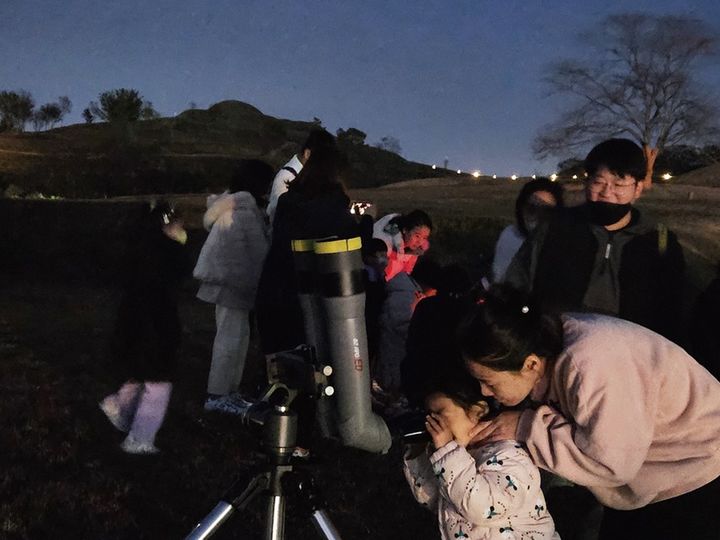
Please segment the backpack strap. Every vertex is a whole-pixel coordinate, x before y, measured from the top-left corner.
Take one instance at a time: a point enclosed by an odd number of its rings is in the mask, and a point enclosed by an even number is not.
[[[658,223],[656,227],[658,235],[658,240],[657,238],[658,246],[658,252],[660,256],[664,256],[667,250],[668,238],[668,229],[666,225],[662,223]]]
[[[285,166],[280,170],[285,170],[289,172],[294,176],[292,177],[297,177],[298,172],[293,168],[289,166]]]

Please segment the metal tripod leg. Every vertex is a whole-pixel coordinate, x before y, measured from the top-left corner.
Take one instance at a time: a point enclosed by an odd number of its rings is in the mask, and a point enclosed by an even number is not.
[[[237,495],[240,482],[236,482],[224,496],[222,501],[204,518],[186,538],[186,540],[204,540],[216,532],[235,510],[242,510],[260,493],[267,495],[269,499],[266,510],[265,540],[283,540],[285,523],[286,495],[293,496],[297,503],[314,522],[319,532],[328,540],[339,540],[340,536],[323,509],[322,499],[317,492],[313,478],[308,473],[295,471],[290,463],[291,454],[294,447],[297,427],[297,414],[285,406],[275,406],[267,417],[263,419],[263,444],[270,457],[263,470],[252,479],[242,492]]]
[[[237,490],[235,484],[226,494],[223,499],[196,527],[186,538],[186,540],[204,540],[213,535],[236,510],[242,510],[259,494],[265,494],[269,497],[266,514],[265,540],[284,540],[284,534],[286,503],[286,493],[302,512],[308,516],[324,539],[329,540],[341,540],[341,536],[330,519],[324,508],[324,503],[317,490],[314,480],[307,472],[293,470],[291,465],[276,464],[270,470],[256,475],[239,495],[235,496]]]
[[[341,536],[330,519],[325,510],[315,510],[311,516],[311,518],[315,525],[317,530],[321,533],[326,540],[341,540]]]
[[[286,472],[281,479],[283,491],[285,492],[292,502],[296,504],[299,510],[305,514],[312,520],[318,531],[326,540],[340,540],[341,536],[330,519],[324,508],[324,499],[320,494],[314,479],[306,470],[295,470]]]
[[[265,540],[283,540],[284,536],[286,503],[282,483],[282,479],[284,475],[292,471],[292,465],[286,464],[277,464],[272,467],[268,488],[269,492],[269,498],[266,515]]]
[[[224,497],[213,509],[195,528],[186,538],[186,540],[203,540],[208,538],[218,530],[221,526],[232,514],[236,510],[242,510],[259,494],[264,492],[267,488],[270,482],[269,473],[264,472],[257,475],[249,482],[247,486],[239,495],[234,496],[237,486],[233,485]]]

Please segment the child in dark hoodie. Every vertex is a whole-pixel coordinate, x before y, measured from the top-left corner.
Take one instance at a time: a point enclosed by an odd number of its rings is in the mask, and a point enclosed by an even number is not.
[[[127,379],[117,392],[108,396],[98,405],[116,429],[129,433],[121,445],[123,451],[134,454],[152,454],[159,451],[154,445],[155,437],[163,422],[169,402],[181,333],[177,304],[177,295],[181,281],[189,271],[185,242],[187,237],[181,221],[177,219],[171,206],[166,202],[159,202],[143,213],[131,246],[126,252],[121,271],[123,290],[116,327],[117,354]]]

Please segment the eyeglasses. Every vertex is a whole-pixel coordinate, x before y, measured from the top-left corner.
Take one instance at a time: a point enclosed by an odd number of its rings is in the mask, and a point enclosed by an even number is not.
[[[591,178],[588,183],[590,191],[594,193],[599,193],[607,189],[617,194],[622,193],[626,193],[630,188],[635,187],[636,181],[624,181],[620,182],[614,181],[609,182],[604,180]]]

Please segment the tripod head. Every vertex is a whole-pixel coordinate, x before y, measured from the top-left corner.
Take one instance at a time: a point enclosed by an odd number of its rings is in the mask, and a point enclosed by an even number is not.
[[[260,429],[260,440],[263,448],[273,462],[287,463],[296,445],[298,426],[297,413],[290,408],[293,401],[301,395],[317,400],[333,395],[334,389],[329,383],[328,378],[332,373],[331,366],[322,366],[317,360],[313,346],[302,345],[294,349],[273,354],[267,357],[267,371],[268,385],[258,402],[247,408],[240,417],[242,424],[253,429]]]

